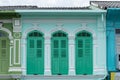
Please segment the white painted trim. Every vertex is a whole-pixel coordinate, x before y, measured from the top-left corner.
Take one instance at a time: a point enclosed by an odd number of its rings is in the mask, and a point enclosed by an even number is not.
[[[14,65],[12,63],[12,52],[11,52],[13,48],[13,47],[10,46],[10,64],[9,62],[10,66]]]
[[[44,49],[44,75],[51,75],[51,44],[50,46],[51,42],[51,39],[49,38],[45,38],[44,41],[44,46],[45,44]]]
[[[41,75],[23,75],[22,78],[23,80],[27,80],[25,79],[30,80],[101,80],[106,79],[104,78],[108,75],[104,74],[99,74],[101,75],[73,75],[75,76],[67,75],[60,75],[62,76],[58,75],[47,76]]]
[[[48,32],[48,34],[51,39],[52,36],[51,35],[55,32],[60,30],[68,34],[68,38],[70,33],[71,32],[69,32],[64,28],[61,26],[56,26],[56,28],[52,27],[54,28],[52,29]]]
[[[11,30],[5,29],[7,28],[0,27],[0,30],[7,32],[9,36],[9,39],[12,40],[13,39],[12,34],[10,31]]]
[[[14,27],[20,27],[21,24],[21,21],[20,18],[13,18],[13,25]],[[16,20],[18,21],[16,22]],[[16,23],[17,23],[17,24]],[[16,25],[15,24],[16,24]]]
[[[27,53],[26,46],[28,44],[24,43],[26,42],[26,39],[21,39],[21,50],[22,54],[20,55],[22,55],[21,59],[22,65],[21,63],[22,69],[22,74],[25,75],[26,75],[26,56],[27,58],[26,53]]]
[[[91,33],[92,33],[93,40],[95,40],[97,37],[95,31],[85,26],[78,28],[76,30],[75,29],[73,33],[74,35],[73,34],[74,38],[78,32],[85,30]],[[94,42],[93,41],[93,43],[94,43]]]
[[[14,39],[14,64],[20,64],[20,39],[18,39]],[[18,51],[19,49],[18,54],[18,63],[16,63],[16,41],[18,40],[19,44],[18,42],[19,46],[19,48]]]
[[[45,23],[55,22],[59,24],[60,23],[69,22],[70,23],[74,23],[72,22],[77,23],[87,23],[96,22],[96,18],[94,17],[86,17],[88,18],[82,17],[77,18],[79,19],[74,18],[70,19],[64,18],[60,19],[62,18],[53,19],[55,18],[46,18],[48,19],[35,18],[29,19],[31,18],[27,19],[29,18],[24,18],[23,22],[24,24],[24,22],[29,24],[34,23],[36,24]]]
[[[9,72],[12,72],[14,71],[17,72],[15,71],[20,72],[22,71],[22,68],[20,67],[9,67]]]
[[[13,22],[13,32],[21,32],[21,28],[23,27],[21,26],[21,19],[20,18],[13,18],[12,21]],[[18,24],[16,24],[16,19],[18,22],[17,22]],[[16,25],[15,24],[16,24]]]
[[[74,39],[69,39],[68,45],[68,49],[69,59],[68,57],[69,61],[68,60],[69,63],[69,75],[76,75],[75,70],[75,44]]]
[[[36,30],[40,31],[41,33],[45,33],[45,31],[41,29],[41,28],[36,26],[35,24],[34,26],[29,28],[23,32],[22,38],[24,39],[25,38],[26,39],[29,32]]]

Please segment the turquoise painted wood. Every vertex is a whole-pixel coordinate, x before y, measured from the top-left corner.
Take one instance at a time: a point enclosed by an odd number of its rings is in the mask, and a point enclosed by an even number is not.
[[[6,37],[8,37],[6,33],[2,32],[0,32],[0,74],[7,74],[8,73],[9,61],[9,39]]]
[[[32,31],[34,32],[30,33],[27,39],[27,74],[34,74],[35,75],[44,74],[44,42],[43,35],[40,33],[36,31]]]
[[[115,30],[118,29],[120,29],[120,25],[119,27],[120,23],[120,14],[119,16],[120,12],[120,9],[118,8],[110,8],[107,10],[106,25],[106,29],[107,27],[106,33],[107,31],[106,35],[107,43],[107,69],[109,72],[112,71],[117,71],[117,67],[118,63],[116,62],[117,60],[117,56],[118,52],[117,54],[116,43],[117,45],[116,41],[115,37],[116,38]]]
[[[76,73],[77,75],[82,74],[92,74],[93,72],[93,64],[92,55],[93,57],[92,52],[92,46],[93,46],[92,42],[92,38],[91,34],[87,33],[89,32],[83,31],[79,33],[76,35]]]
[[[65,34],[61,32],[58,32],[54,34],[52,38],[52,46],[51,44],[52,49],[51,58],[52,62],[51,66],[52,70],[52,74],[55,75],[67,75],[68,73],[68,42],[66,34]]]

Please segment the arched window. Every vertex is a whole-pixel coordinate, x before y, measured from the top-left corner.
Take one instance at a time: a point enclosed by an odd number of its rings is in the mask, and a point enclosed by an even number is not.
[[[36,30],[34,31],[33,31],[28,34],[27,41],[27,74],[34,74],[35,75],[44,74],[44,41],[43,34]]]
[[[5,32],[0,30],[0,74],[7,74],[8,73],[9,63],[9,51],[10,53],[9,48],[10,50],[9,41],[8,34]]]
[[[93,70],[93,58],[92,60],[93,52],[93,47],[92,49],[93,46],[92,41],[93,43],[92,38],[92,34],[84,30],[76,34],[76,74],[78,74],[79,76],[79,74],[83,75],[86,74],[84,75],[88,74],[92,74]]]
[[[36,31],[29,33],[29,36],[27,37],[43,37],[43,34],[37,31]]]
[[[51,39],[52,43],[51,41],[52,45],[51,43],[51,50],[52,48],[51,53],[51,64],[52,74],[55,75],[64,75],[68,74],[68,38],[66,33],[62,31],[58,31],[52,34],[52,41]]]

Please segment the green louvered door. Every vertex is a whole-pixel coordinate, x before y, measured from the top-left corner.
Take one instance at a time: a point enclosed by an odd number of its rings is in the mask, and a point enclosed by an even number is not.
[[[60,50],[60,52],[59,50],[60,54],[59,58],[60,58],[59,66],[60,70],[59,68],[60,72],[59,70],[60,74],[64,75],[62,74],[68,74],[68,56],[67,47],[68,43],[67,45],[67,39],[61,39],[60,41],[59,39],[60,48],[59,46]]]
[[[92,36],[91,38],[90,34],[87,33],[82,33],[82,35],[77,37],[76,40],[76,74],[78,74],[79,76],[79,74],[83,75],[83,74],[87,75],[88,74],[92,74],[93,72],[93,62],[92,55],[93,57],[92,52]],[[86,34],[86,37],[85,35]]]
[[[0,37],[0,74],[4,74],[8,73],[9,61],[9,39],[5,37]]]
[[[34,74],[35,75],[44,74],[44,45],[43,38],[42,37],[38,37],[37,35],[37,37],[33,36],[32,37],[28,37],[28,39],[27,44],[28,42],[27,47],[27,74]]]
[[[64,39],[57,38],[59,39],[53,39],[52,42],[52,74],[59,75],[63,75],[68,74],[68,58],[67,45],[67,40],[63,38]]]
[[[88,74],[92,74],[93,72],[93,59],[92,55],[93,57],[92,52],[92,38],[85,38],[84,43],[84,56],[85,60],[84,58],[85,68],[85,72],[83,73]]]
[[[59,32],[59,34],[56,34],[52,39],[52,43],[51,48],[52,46],[51,60],[51,64],[52,74],[55,75],[67,75],[68,73],[68,42],[67,37],[64,37],[66,36],[62,34],[64,33]]]

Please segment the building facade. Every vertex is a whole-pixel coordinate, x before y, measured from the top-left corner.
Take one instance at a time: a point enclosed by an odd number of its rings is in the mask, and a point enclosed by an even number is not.
[[[20,59],[21,61],[20,57],[21,59],[20,54],[21,54],[20,51],[20,43],[21,33],[22,32],[15,30],[20,28],[17,28],[21,26],[16,26],[15,24],[15,20],[20,18],[20,15],[16,13],[13,11],[0,11],[0,80],[6,79],[7,80],[11,80],[15,78],[15,76],[21,74],[22,70],[21,72],[21,63]]]
[[[119,45],[119,41],[120,37],[119,39],[120,35],[119,37],[120,33],[120,28],[119,23],[120,25],[120,19],[119,18],[120,16],[115,16],[118,15],[120,13],[120,9],[113,8],[109,8],[108,11],[107,19],[107,23],[105,24],[107,24],[106,28],[107,26],[107,47],[108,45],[107,49],[108,55],[107,53],[108,57],[107,55],[108,62],[107,67],[108,67],[109,75],[110,73],[112,77],[113,76],[115,80],[119,79],[120,77],[119,75],[120,73],[119,74],[120,66],[119,59],[120,61],[119,48],[120,48]]]
[[[104,9],[107,10],[106,19],[106,30],[107,34],[106,32],[107,47],[107,66],[108,76],[107,80],[119,80],[120,78],[120,72],[119,74],[120,66],[120,62],[119,64],[120,59],[120,55],[118,54],[120,54],[119,50],[120,52],[119,48],[120,50],[119,43],[119,39],[120,35],[119,37],[120,32],[119,34],[120,30],[120,25],[119,27],[120,23],[120,15],[119,17],[120,11],[120,1],[94,1],[92,2],[91,0],[91,5],[94,5],[92,6],[97,7],[104,10]]]
[[[48,9],[40,8],[42,9],[34,10],[17,10],[15,11],[21,15],[21,19],[19,25],[21,25],[21,34],[22,32],[21,41],[21,55],[22,71],[22,75],[25,75],[20,79],[23,80],[53,80],[101,80],[105,78],[107,74],[106,61],[106,36],[105,17],[106,11],[104,10],[88,10],[90,9],[85,10],[77,9],[78,10],[70,9],[51,9],[53,8]]]

